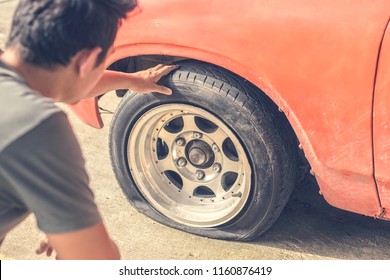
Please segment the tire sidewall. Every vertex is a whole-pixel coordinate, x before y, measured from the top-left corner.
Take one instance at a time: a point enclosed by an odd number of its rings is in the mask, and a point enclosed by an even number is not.
[[[275,196],[281,183],[277,178],[282,172],[278,168],[284,168],[282,158],[276,154],[273,148],[283,146],[279,139],[275,139],[276,131],[272,131],[272,126],[267,126],[264,120],[270,117],[266,112],[257,110],[255,113],[240,105],[223,92],[215,90],[210,94],[210,89],[197,84],[169,80],[167,86],[173,89],[173,94],[169,96],[157,94],[140,95],[136,94],[129,94],[124,97],[115,114],[110,131],[110,146],[111,158],[117,179],[132,205],[139,211],[162,224],[188,232],[212,238],[240,240],[241,239],[250,239],[253,234],[258,235],[257,228],[268,222],[271,216],[270,209],[275,208]],[[213,114],[228,126],[235,134],[244,148],[251,166],[252,174],[251,179],[252,183],[250,194],[245,206],[239,214],[227,224],[214,228],[199,228],[182,225],[168,218],[157,211],[146,201],[133,180],[128,166],[127,151],[128,138],[132,128],[139,118],[147,111],[158,105],[177,103],[192,105],[203,109]]]

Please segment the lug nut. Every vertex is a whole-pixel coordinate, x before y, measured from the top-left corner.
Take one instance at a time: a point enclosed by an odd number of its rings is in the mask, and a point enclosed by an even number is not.
[[[183,167],[187,164],[187,160],[184,158],[182,157],[177,160],[177,164],[179,167]]]
[[[221,164],[217,163],[216,162],[213,166],[213,170],[218,173],[221,172],[222,168]]]
[[[202,180],[205,176],[205,173],[203,171],[199,170],[197,171],[196,172],[196,176],[198,180]]]
[[[217,144],[212,144],[212,149],[214,152],[218,152],[219,150],[219,146],[218,148]]]
[[[179,138],[176,140],[176,144],[179,146],[183,146],[187,143],[186,142],[184,138]]]
[[[202,133],[198,132],[194,132],[193,134],[194,138],[198,139],[202,138],[203,134],[202,136]]]

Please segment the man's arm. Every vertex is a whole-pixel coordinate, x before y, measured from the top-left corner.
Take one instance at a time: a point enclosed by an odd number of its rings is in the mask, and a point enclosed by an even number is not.
[[[47,234],[48,241],[50,245],[55,251],[58,259],[65,260],[69,259],[74,260],[111,260],[120,259],[120,254],[118,249],[114,242],[110,238],[102,222],[94,226],[80,230],[66,233],[56,234]]]
[[[76,138],[64,113],[58,111],[35,127],[13,142],[2,151],[2,157],[0,161],[0,166],[6,180],[15,192],[14,202],[17,206],[26,211],[31,211],[36,217],[38,227],[47,235],[50,245],[57,252],[59,259],[119,259],[118,250],[109,237],[103,223],[94,200],[92,191],[89,187],[89,182],[81,152]],[[41,108],[55,106],[51,104],[43,104]],[[39,250],[50,252],[43,247]]]
[[[118,89],[129,89],[134,91],[138,93],[144,94],[152,92],[156,92],[169,95],[173,92],[169,88],[156,84],[162,77],[166,75],[170,72],[178,68],[178,66],[174,65],[164,65],[160,64],[152,68],[134,73],[126,73],[106,70],[98,83],[88,96],[90,97],[94,97],[107,92]]]

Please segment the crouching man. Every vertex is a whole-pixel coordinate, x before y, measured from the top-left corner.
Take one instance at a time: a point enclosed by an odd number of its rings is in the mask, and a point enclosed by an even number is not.
[[[4,239],[7,233],[31,213],[36,217],[38,227],[47,235],[47,242],[43,242],[38,252],[46,252],[49,256],[54,248],[59,259],[117,259],[121,257],[117,247],[109,237],[93,197],[80,148],[66,116],[53,102],[75,103],[82,99],[95,96],[113,89],[129,88],[141,93],[158,92],[165,94],[171,94],[171,90],[155,83],[162,77],[176,67],[160,65],[147,71],[130,74],[105,71],[105,60],[113,50],[112,45],[121,21],[136,5],[134,1],[124,0],[21,0],[15,13],[6,47],[0,59],[0,242]]]

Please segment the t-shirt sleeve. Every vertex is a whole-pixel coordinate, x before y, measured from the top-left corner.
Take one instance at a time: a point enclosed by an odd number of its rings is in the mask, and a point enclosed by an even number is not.
[[[67,118],[63,111],[54,114],[32,130],[25,134],[5,149],[2,154],[3,159],[2,166],[8,181],[12,184],[25,207],[36,216],[38,227],[46,233],[63,233],[89,227],[101,222],[101,218],[94,200],[93,194],[89,186],[89,179],[86,172],[80,147]]]

